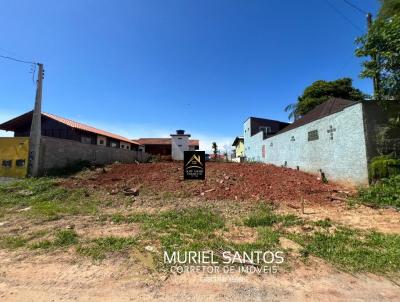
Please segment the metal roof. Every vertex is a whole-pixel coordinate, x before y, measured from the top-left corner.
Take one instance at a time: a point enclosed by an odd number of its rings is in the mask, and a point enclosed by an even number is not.
[[[70,127],[76,129],[93,133],[121,141],[132,144],[135,144],[140,145],[136,142],[122,136],[113,133],[98,129],[94,127],[81,123],[52,114],[44,112],[42,112],[42,116],[52,119]],[[28,119],[31,124],[32,115],[32,111],[30,111],[4,123],[0,125],[0,129],[10,131],[14,131],[13,129],[19,121],[27,121]]]

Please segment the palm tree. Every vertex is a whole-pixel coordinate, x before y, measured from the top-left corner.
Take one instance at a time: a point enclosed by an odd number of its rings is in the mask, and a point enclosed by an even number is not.
[[[298,103],[294,103],[286,106],[284,110],[285,112],[289,112],[288,118],[290,119],[288,120],[294,120],[295,122],[298,118],[299,117],[297,113],[298,105]]]
[[[215,142],[212,143],[212,148],[214,156],[214,159],[217,159],[218,149],[217,143]]]

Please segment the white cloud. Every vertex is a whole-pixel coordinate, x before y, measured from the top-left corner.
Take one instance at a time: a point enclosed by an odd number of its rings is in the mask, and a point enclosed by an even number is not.
[[[19,115],[21,113],[17,113],[8,111],[4,111],[0,112],[0,124],[9,120]],[[0,137],[11,137],[15,134],[12,132],[8,132],[1,130],[0,131]]]

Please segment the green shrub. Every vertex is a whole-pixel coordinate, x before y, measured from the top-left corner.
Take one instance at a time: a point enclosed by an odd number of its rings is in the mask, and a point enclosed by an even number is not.
[[[400,174],[400,160],[394,158],[389,155],[385,155],[381,156],[378,156],[373,158],[369,166],[369,170],[370,180],[373,181],[381,179]]]
[[[377,183],[368,188],[364,188],[359,191],[358,200],[364,203],[373,204],[379,207],[382,206],[392,206],[400,208],[400,174],[386,179],[382,179],[379,183]]]

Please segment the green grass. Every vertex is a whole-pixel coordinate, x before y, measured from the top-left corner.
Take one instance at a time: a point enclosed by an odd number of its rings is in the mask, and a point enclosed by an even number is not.
[[[274,213],[272,208],[264,205],[260,205],[256,210],[251,213],[246,217],[244,221],[244,225],[251,227],[266,226],[271,226],[279,223],[285,227],[302,224],[302,220],[298,216],[291,214],[285,215],[281,215]]]
[[[131,237],[126,238],[124,237],[114,237],[110,237],[98,238],[91,241],[85,245],[81,245],[77,248],[77,252],[82,255],[92,258],[94,260],[101,260],[105,258],[109,254],[120,252],[126,252],[130,250],[133,246],[137,245],[136,239]]]
[[[55,239],[53,240],[42,240],[31,245],[30,248],[35,249],[46,249],[67,247],[78,243],[78,236],[75,231],[71,230],[58,230],[55,234]]]
[[[313,223],[316,224],[314,225],[324,228],[328,228],[332,226],[333,225],[331,220],[328,218],[327,218],[323,220],[319,220]]]
[[[114,214],[109,219],[115,223],[140,223],[142,232],[140,237],[141,241],[149,242],[160,241],[164,250],[171,251],[199,249],[204,249],[218,246],[219,239],[214,232],[219,229],[223,229],[225,225],[224,219],[217,213],[206,208],[188,208],[190,209],[174,210],[162,212],[156,214],[136,213],[126,216],[119,214]]]
[[[26,245],[27,241],[26,239],[20,236],[1,236],[0,239],[0,248],[5,249],[16,249],[22,247]]]
[[[58,185],[55,179],[51,178],[29,178],[13,183],[0,185],[0,211],[3,215],[10,212],[16,212],[20,209],[31,207],[22,214],[36,218],[41,218],[45,220],[55,220],[67,215],[92,214],[97,211],[97,204],[93,198],[85,196],[85,190],[81,189],[67,189]]]
[[[378,207],[389,206],[400,208],[400,175],[397,175],[390,178],[383,179],[374,185],[368,188],[364,188],[359,190],[359,194],[355,201],[358,202],[364,203]]]
[[[325,232],[317,232],[313,234],[306,235],[292,234],[288,237],[296,241],[304,247],[302,253],[305,257],[311,254],[326,260],[339,268],[347,271],[379,273],[400,272],[400,235],[385,234],[374,232],[364,232],[346,228],[340,227],[332,234]]]

